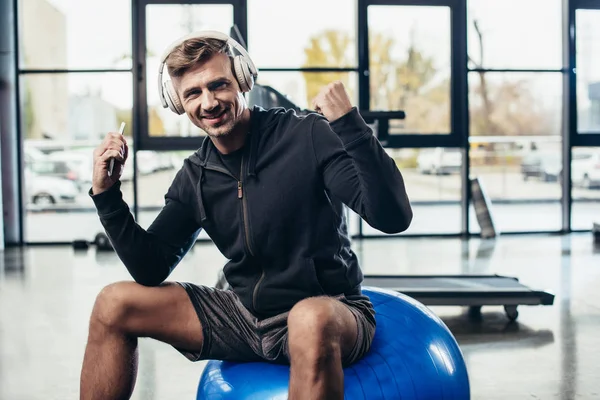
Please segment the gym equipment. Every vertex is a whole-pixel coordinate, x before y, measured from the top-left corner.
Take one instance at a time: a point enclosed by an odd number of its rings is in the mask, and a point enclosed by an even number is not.
[[[497,232],[491,210],[491,201],[487,195],[479,178],[476,177],[470,180],[470,185],[472,202],[480,228],[480,236],[483,238],[493,238],[497,236]]]
[[[96,244],[97,250],[98,251],[112,251],[114,250],[110,241],[108,237],[104,232],[101,232],[96,235],[94,242]]]
[[[512,321],[518,318],[517,305],[553,305],[555,295],[545,291],[534,290],[520,283],[517,278],[497,275],[406,275],[402,276],[394,275],[365,275],[363,285],[376,286],[393,290],[404,294],[428,306],[468,306],[470,317],[480,317],[481,307],[485,305],[504,306],[507,317]]]
[[[168,108],[175,113],[179,115],[186,113],[174,88],[170,79],[166,80],[163,84],[163,73],[167,58],[176,47],[187,40],[198,38],[210,38],[219,39],[227,42],[230,47],[240,54],[233,57],[233,70],[242,92],[247,92],[251,91],[258,76],[258,70],[246,50],[236,41],[226,34],[216,31],[201,31],[191,33],[180,38],[169,45],[161,57],[158,73],[158,92],[163,108]]]
[[[248,104],[252,106],[256,105],[266,109],[282,107],[281,108],[294,110],[299,115],[305,115],[316,111],[301,108],[294,103],[286,96],[271,86],[256,83],[253,89],[249,94]],[[378,137],[380,132],[387,132],[389,128],[389,121],[395,119],[402,120],[406,118],[405,112],[401,110],[397,111],[377,111],[359,110],[359,112],[366,123],[372,126],[374,132]]]
[[[72,242],[72,246],[74,250],[88,250],[89,246],[89,242],[86,240],[75,240]]]
[[[363,292],[369,296],[376,310],[377,328],[371,349],[362,359],[344,369],[345,398],[354,400],[369,399],[433,399],[440,400],[459,399],[470,399],[470,385],[466,366],[460,349],[454,337],[446,326],[431,310],[408,296],[381,288],[363,287]],[[287,399],[290,366],[263,362],[241,363],[211,360],[207,363],[200,380],[196,399],[211,400]]]
[[[72,242],[72,246],[74,250],[88,250],[90,245],[92,244],[96,245],[97,251],[112,251],[114,250],[110,241],[106,234],[104,232],[100,232],[95,236],[94,241],[90,242],[84,239],[77,239]]]

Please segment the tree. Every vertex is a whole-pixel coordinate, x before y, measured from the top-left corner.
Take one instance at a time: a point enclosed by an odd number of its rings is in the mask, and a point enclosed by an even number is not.
[[[473,25],[477,34],[480,59],[476,60],[469,55],[469,61],[478,69],[478,77],[477,84],[471,87],[470,106],[470,135],[487,135],[491,136],[502,135],[545,135],[556,133],[556,127],[552,127],[552,118],[548,118],[548,111],[541,107],[532,94],[529,81],[525,79],[512,80],[499,82],[492,82],[487,79],[488,75],[485,70],[484,54],[485,46],[483,31],[478,21],[474,20]]]
[[[127,136],[131,135],[132,119],[132,113],[130,109],[117,109],[116,112],[116,120],[114,125],[117,127],[120,126],[121,122],[125,122],[126,125],[124,135]]]
[[[400,58],[396,59],[391,57],[395,43],[393,39],[376,32],[370,33],[370,80],[371,100],[370,109],[375,110],[405,110],[407,117],[402,126],[402,130],[409,132],[428,132],[445,133],[450,131],[449,79],[438,79],[439,72],[435,65],[433,57],[428,56],[418,49],[416,38],[413,30],[411,34],[409,45],[405,52],[400,54]]]
[[[164,135],[164,125],[156,109],[154,108],[149,108],[149,127],[148,125],[150,135]],[[129,135],[131,135],[132,118],[132,114],[130,109],[119,109],[116,113],[116,126],[120,125],[121,121],[125,122],[126,124],[125,132],[129,132]]]
[[[405,132],[450,133],[450,79],[449,66],[444,71],[437,66],[434,57],[425,53],[419,48],[415,30],[411,32],[409,44],[403,52],[394,52],[395,42],[394,38],[370,29],[369,34],[370,110],[405,110],[407,117],[400,128]],[[555,131],[547,110],[536,101],[528,80],[491,81],[484,71],[479,70],[477,84],[471,82],[469,100],[471,135],[546,135]],[[354,41],[348,33],[328,29],[312,36],[305,50],[305,67],[324,66],[339,67],[353,64],[348,55],[354,50]],[[303,73],[307,90],[308,105],[323,86],[335,80],[341,80],[348,88],[349,74],[344,72],[322,73]],[[484,43],[483,32],[476,20],[474,25],[479,39],[480,60],[469,59],[476,67],[483,68]]]
[[[304,67],[337,67],[351,65],[352,61],[349,56],[349,50],[352,51],[352,39],[348,33],[331,30],[328,30],[313,36],[309,40],[309,46],[304,49],[306,60]],[[323,87],[332,82],[338,80],[343,82],[351,98],[356,97],[349,85],[349,74],[344,72],[303,72],[302,74],[306,83],[306,89],[307,103],[310,107],[312,101]]]
[[[396,59],[392,57],[395,40],[375,31],[370,31],[370,46],[369,50],[370,70],[370,110],[404,110],[407,114],[407,120],[403,122],[403,130],[419,132],[438,132],[443,133],[449,131],[449,83],[446,79],[436,83],[434,79],[437,73],[433,58],[425,55],[418,49],[413,38],[412,42],[403,59]],[[353,64],[348,55],[353,51],[353,39],[346,33],[328,29],[311,37],[305,51],[306,59],[304,67],[321,66],[337,67]],[[348,84],[350,76],[346,72],[316,73],[302,73],[306,83],[308,105],[324,85],[338,79],[343,82],[353,97],[352,89]]]
[[[165,130],[164,125],[155,107],[149,109],[149,131],[151,135],[165,135]]]
[[[35,123],[35,114],[32,99],[31,89],[29,80],[25,80],[25,90],[23,104],[24,111],[23,114],[23,121],[25,129],[25,134],[26,138],[33,138],[34,134],[33,131]]]

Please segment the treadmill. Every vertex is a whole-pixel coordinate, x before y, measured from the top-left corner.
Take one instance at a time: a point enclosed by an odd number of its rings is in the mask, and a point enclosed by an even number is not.
[[[481,318],[481,306],[503,306],[509,320],[514,321],[518,318],[517,305],[552,305],[554,301],[554,294],[544,291],[532,289],[520,283],[518,278],[498,275],[365,275],[362,285],[378,287],[399,292],[408,296],[428,306],[469,306],[469,317]]]

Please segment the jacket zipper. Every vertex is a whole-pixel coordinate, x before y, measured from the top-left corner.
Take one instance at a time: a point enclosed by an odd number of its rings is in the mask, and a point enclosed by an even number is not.
[[[234,176],[226,169],[214,166],[205,166],[206,169],[221,172],[231,177],[237,181],[238,185],[238,198],[242,200],[243,219],[244,231],[245,242],[248,250],[253,257],[254,255],[250,244],[249,233],[249,226],[248,224],[246,199],[243,195],[243,167],[244,157],[242,156],[242,164],[240,172],[240,178],[239,180]]]
[[[240,178],[238,182],[238,198],[242,200],[243,217],[243,221],[246,245],[251,255],[254,256],[250,243],[249,226],[248,222],[247,209],[247,204],[245,196],[243,194],[243,176],[244,156],[242,156],[240,174]]]
[[[242,159],[240,172],[240,176],[237,187],[238,191],[238,199],[242,200],[242,208],[244,231],[244,236],[246,245],[249,252],[253,257],[254,255],[250,242],[249,225],[248,221],[247,206],[247,202],[243,192],[243,176],[244,156],[242,156]],[[256,310],[257,293],[259,286],[263,280],[265,276],[265,271],[261,267],[261,276],[257,282],[253,291],[253,306]],[[230,176],[234,179],[236,179],[228,170],[221,168],[213,166],[206,166],[207,169],[210,169],[224,173]]]
[[[242,156],[241,168],[240,173],[240,179],[238,182],[238,198],[242,200],[243,215],[244,229],[245,235],[246,245],[251,255],[254,256],[250,243],[250,239],[248,219],[247,208],[247,203],[246,198],[243,194],[243,175],[244,157]],[[257,294],[260,284],[263,280],[265,275],[264,269],[261,268],[261,275],[254,288],[253,293],[253,307],[256,311],[257,307]]]

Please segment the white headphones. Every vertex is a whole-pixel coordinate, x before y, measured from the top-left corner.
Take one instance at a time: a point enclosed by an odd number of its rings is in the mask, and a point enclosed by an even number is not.
[[[228,45],[239,51],[240,55],[235,55],[233,59],[233,71],[242,92],[249,92],[253,87],[255,81],[258,75],[258,71],[246,50],[236,41],[227,35],[217,31],[201,31],[199,32],[194,32],[178,39],[169,46],[161,58],[158,74],[158,81],[159,97],[164,108],[168,108],[180,115],[185,113],[185,112],[178,95],[172,84],[171,80],[166,80],[163,85],[162,79],[165,64],[167,58],[175,48],[187,40],[197,38],[212,38],[226,41]]]

